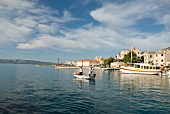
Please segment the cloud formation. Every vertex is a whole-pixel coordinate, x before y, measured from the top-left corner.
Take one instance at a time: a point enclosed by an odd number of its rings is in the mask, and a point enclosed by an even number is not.
[[[73,22],[75,24],[79,21],[83,21],[79,18],[74,17],[74,13],[67,10],[59,11],[40,5],[36,1],[18,0],[0,0],[0,6],[0,44],[4,46],[9,46],[14,43],[18,46],[15,47],[18,49],[30,50],[37,49],[42,49],[46,48],[50,49],[54,49],[67,52],[80,52],[86,50],[98,50],[103,49],[111,50],[115,49],[120,50],[127,48],[129,48],[133,45],[138,48],[145,50],[148,48],[155,50],[170,46],[170,42],[169,38],[170,34],[169,30],[170,28],[170,13],[168,9],[170,8],[170,3],[166,0],[149,0],[143,1],[139,0],[128,2],[122,4],[110,3],[104,3],[103,6],[91,11],[89,15],[96,21],[101,24],[97,26],[91,22],[87,25],[83,25],[78,28],[71,28],[66,25]],[[147,19],[153,20],[152,26],[155,27],[159,25],[163,26],[163,30],[156,33],[150,32],[143,32],[136,27],[144,27],[140,22]],[[88,5],[89,0],[85,0],[84,4]]]
[[[145,49],[145,47],[149,47],[152,49],[158,49],[170,46],[170,42],[166,42],[169,34],[169,23],[168,19],[170,14],[168,9],[170,9],[168,0],[158,1],[151,0],[143,1],[137,0],[132,2],[127,2],[124,4],[120,4],[120,5],[112,3],[108,4],[105,4],[104,6],[93,11],[90,14],[93,18],[94,19],[99,22],[106,26],[108,28],[120,35],[119,37],[113,37],[120,39],[119,41],[123,40],[122,41],[122,42],[116,42],[121,45],[124,42],[127,45],[122,45],[123,46],[134,45],[142,49]],[[141,27],[143,26],[140,22],[141,20],[145,20],[147,21],[154,20],[153,25],[151,25],[156,27],[156,26],[160,25],[164,26],[165,30],[164,28],[161,32],[156,33],[148,32],[148,33],[140,31],[137,27],[132,27],[135,26]]]
[[[19,46],[16,46],[20,49],[33,49],[37,47],[43,47],[43,45],[41,46],[37,46],[29,47],[29,42],[33,42],[38,40],[40,35],[41,36],[44,34],[53,35],[59,33],[62,28],[61,24],[66,23],[70,21],[76,20],[76,18],[72,18],[70,13],[69,12],[65,10],[62,12],[63,16],[61,17],[52,16],[58,14],[58,12],[47,7],[41,6],[43,5],[38,5],[38,3],[25,0],[1,0],[0,3],[0,16],[1,14],[0,21],[0,33],[2,33],[0,37],[0,44],[6,46],[8,43],[8,47],[11,44],[15,43],[19,43]],[[40,45],[38,42],[38,44],[35,42],[36,45]],[[22,46],[20,46],[21,44],[22,42]],[[23,43],[25,43],[25,47],[24,45]]]

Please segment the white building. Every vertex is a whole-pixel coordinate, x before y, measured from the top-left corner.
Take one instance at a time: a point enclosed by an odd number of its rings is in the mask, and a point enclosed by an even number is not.
[[[99,62],[104,59],[103,58],[102,56],[96,56],[94,60],[98,61]]]
[[[141,57],[141,51],[140,50],[136,48],[131,48],[133,49],[130,49],[126,50],[128,49],[123,50],[118,54],[116,55],[115,59],[123,59],[125,55],[129,53],[131,50],[135,53],[136,53],[137,57]]]
[[[110,68],[118,67],[125,64],[123,63],[125,62],[111,62],[110,66],[112,67]]]
[[[170,47],[168,48],[167,48],[160,50],[156,52],[145,52],[141,55],[144,57],[144,63],[151,63],[158,66],[162,66],[160,65],[166,66],[170,65]]]
[[[99,62],[95,60],[87,59],[83,59],[85,60],[78,60],[77,62],[77,66],[81,66],[86,67],[99,65]]]
[[[64,64],[70,66],[74,65],[75,66],[76,66],[76,62],[72,61],[73,62],[69,61],[65,61]]]
[[[116,55],[116,59],[123,59],[125,55],[125,54],[129,53],[129,50],[123,50],[118,54]]]
[[[154,56],[154,64],[159,66],[163,65],[167,66],[170,65],[170,47],[168,48],[167,48],[157,51]]]
[[[153,63],[154,65],[154,56],[156,52],[145,52],[141,55],[144,57],[144,63]]]

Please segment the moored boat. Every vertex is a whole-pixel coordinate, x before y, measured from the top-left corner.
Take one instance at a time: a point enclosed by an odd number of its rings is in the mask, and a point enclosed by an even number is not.
[[[168,78],[170,79],[170,69],[167,74],[168,74]]]
[[[155,75],[156,73],[156,75],[160,73],[161,73],[161,69],[159,68],[158,70],[157,67],[149,64],[139,63],[135,63],[130,66],[122,66],[120,67],[120,71],[123,73],[130,73],[135,74],[133,73],[137,74],[135,73],[140,74],[150,74]]]

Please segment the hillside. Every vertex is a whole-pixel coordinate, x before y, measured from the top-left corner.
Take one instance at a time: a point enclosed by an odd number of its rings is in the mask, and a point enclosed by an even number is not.
[[[45,65],[52,65],[56,63],[46,62],[39,61],[29,60],[15,59],[16,60],[10,59],[0,59],[0,63],[4,63],[17,64],[32,64]]]

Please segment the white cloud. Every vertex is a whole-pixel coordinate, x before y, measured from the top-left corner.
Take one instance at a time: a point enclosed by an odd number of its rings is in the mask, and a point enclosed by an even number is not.
[[[58,17],[53,15],[59,14],[59,11],[56,11],[44,6],[40,6],[35,2],[15,0],[0,0],[0,34],[0,44],[12,43],[17,42],[17,49],[37,49],[46,48],[60,50],[60,51],[79,52],[86,50],[92,51],[93,50],[119,50],[129,48],[133,45],[141,49],[145,50],[145,48],[155,49],[159,49],[162,47],[169,47],[170,43],[169,38],[170,34],[169,29],[170,24],[169,21],[170,17],[170,13],[163,9],[168,7],[169,2],[165,0],[161,1],[159,5],[157,1],[145,1],[145,2],[138,0],[134,2],[127,2],[123,4],[113,4],[115,3],[104,4],[103,7],[93,10],[90,14],[94,20],[95,20],[102,24],[98,26],[93,26],[96,25],[92,23],[85,25],[78,29],[67,29],[63,24],[72,21],[79,20],[78,18],[74,18],[70,12],[66,10],[62,11],[63,16]],[[145,18],[154,18],[157,22],[154,24],[163,24],[168,30],[158,33],[145,33],[141,32],[136,29],[129,28],[129,27],[137,24],[137,20]],[[87,0],[87,5],[89,1]]]
[[[170,14],[168,15],[164,15],[163,19],[162,17],[162,22],[165,26],[166,30],[168,30],[169,32],[170,28]]]
[[[29,27],[33,27],[33,28],[37,26],[37,22],[33,19],[35,18],[29,17],[25,17],[27,18],[16,18],[15,21],[14,21],[17,26],[22,26]]]
[[[118,44],[117,44],[121,38],[122,37],[118,34],[114,32],[113,33],[111,29],[109,29],[101,27],[98,27],[94,28],[90,28],[86,30],[84,29],[79,29],[69,32],[68,30],[66,33],[62,33],[65,35],[59,37],[55,36],[44,35],[39,37],[37,40],[33,40],[28,43],[23,43],[18,45],[18,48],[21,49],[33,49],[38,48],[36,49],[43,48],[51,48],[64,51],[69,49],[69,51],[74,52],[79,51],[77,52],[81,52],[83,50],[98,50],[111,49],[117,47],[118,48],[122,47]],[[119,37],[119,40],[118,39]]]
[[[8,21],[0,18],[0,26],[1,24],[0,29],[0,34],[1,32],[0,39],[0,44],[3,45],[9,45],[11,43],[26,41],[22,38],[24,37],[28,35],[32,32],[32,31],[33,30],[23,26],[18,26],[12,23],[11,23]]]
[[[24,49],[31,49],[44,48],[48,47],[52,45],[53,45],[54,42],[52,41],[54,40],[48,37],[39,37],[38,39],[34,39],[32,40],[28,43],[19,44],[17,48]]]
[[[38,26],[37,26],[40,32],[41,33],[45,33],[52,34],[56,32],[57,30],[58,32],[58,25],[53,24],[49,25],[43,24],[38,24]]]
[[[81,51],[79,50],[85,48],[82,44],[77,41],[76,41],[61,37],[54,37],[47,35],[43,35],[41,36],[37,39],[34,39],[27,43],[23,43],[19,44],[17,48],[22,49],[33,49],[46,48],[50,48],[64,51],[68,49],[70,49],[70,51],[72,51],[76,50]]]
[[[167,38],[169,38],[169,33],[170,35],[169,28],[169,14],[170,14],[168,9],[170,4],[167,0],[160,1],[148,0],[144,2],[144,1],[137,0],[134,2],[127,2],[123,4],[120,5],[112,3],[106,4],[102,7],[92,11],[90,14],[93,18],[94,19],[99,22],[103,25],[107,27],[112,29],[112,31],[117,33],[118,35],[119,33],[119,37],[115,37],[112,39],[120,39],[115,42],[122,45],[122,48],[126,48],[131,45],[136,45],[136,47],[141,47],[139,48],[143,50],[143,49],[151,47],[153,50],[162,48],[167,46],[168,48],[170,45],[170,41],[168,42],[167,43]],[[156,20],[155,26],[156,25],[162,24],[167,28],[167,32],[162,32],[154,33],[145,33],[138,31],[138,29],[133,28],[133,29],[129,27],[139,24],[141,26],[139,27],[144,26],[137,23],[137,20],[141,19],[145,19],[146,18],[151,18]]]
[[[1,0],[0,3],[1,5],[6,7],[7,8],[11,10],[12,8],[12,10],[15,9],[29,9],[33,7],[35,5],[34,2],[30,2],[25,0]]]
[[[76,20],[76,18],[72,18],[71,14],[67,11],[61,12],[63,13],[63,17],[56,17],[52,15],[56,15],[60,12],[53,10],[50,9],[50,8],[37,4],[39,3],[29,1],[27,0],[1,0],[0,3],[0,34],[1,32],[0,39],[0,44],[3,45],[9,46],[10,44],[17,43],[27,43],[33,40],[38,39],[36,37],[42,34],[47,34],[52,35],[56,33],[59,33],[60,31],[61,26],[59,25],[70,21]],[[28,44],[27,47],[29,46]]]
[[[132,2],[128,2],[124,4],[119,5],[115,4],[107,4],[102,7],[92,11],[90,14],[94,19],[102,23],[102,24],[106,24],[106,25],[115,29],[116,28],[122,28],[134,25],[136,24],[135,20],[141,19],[146,17],[157,18],[154,16],[158,16],[157,14],[160,9],[159,5],[157,5],[157,2],[151,1],[145,1],[145,2],[137,0],[138,1]]]

